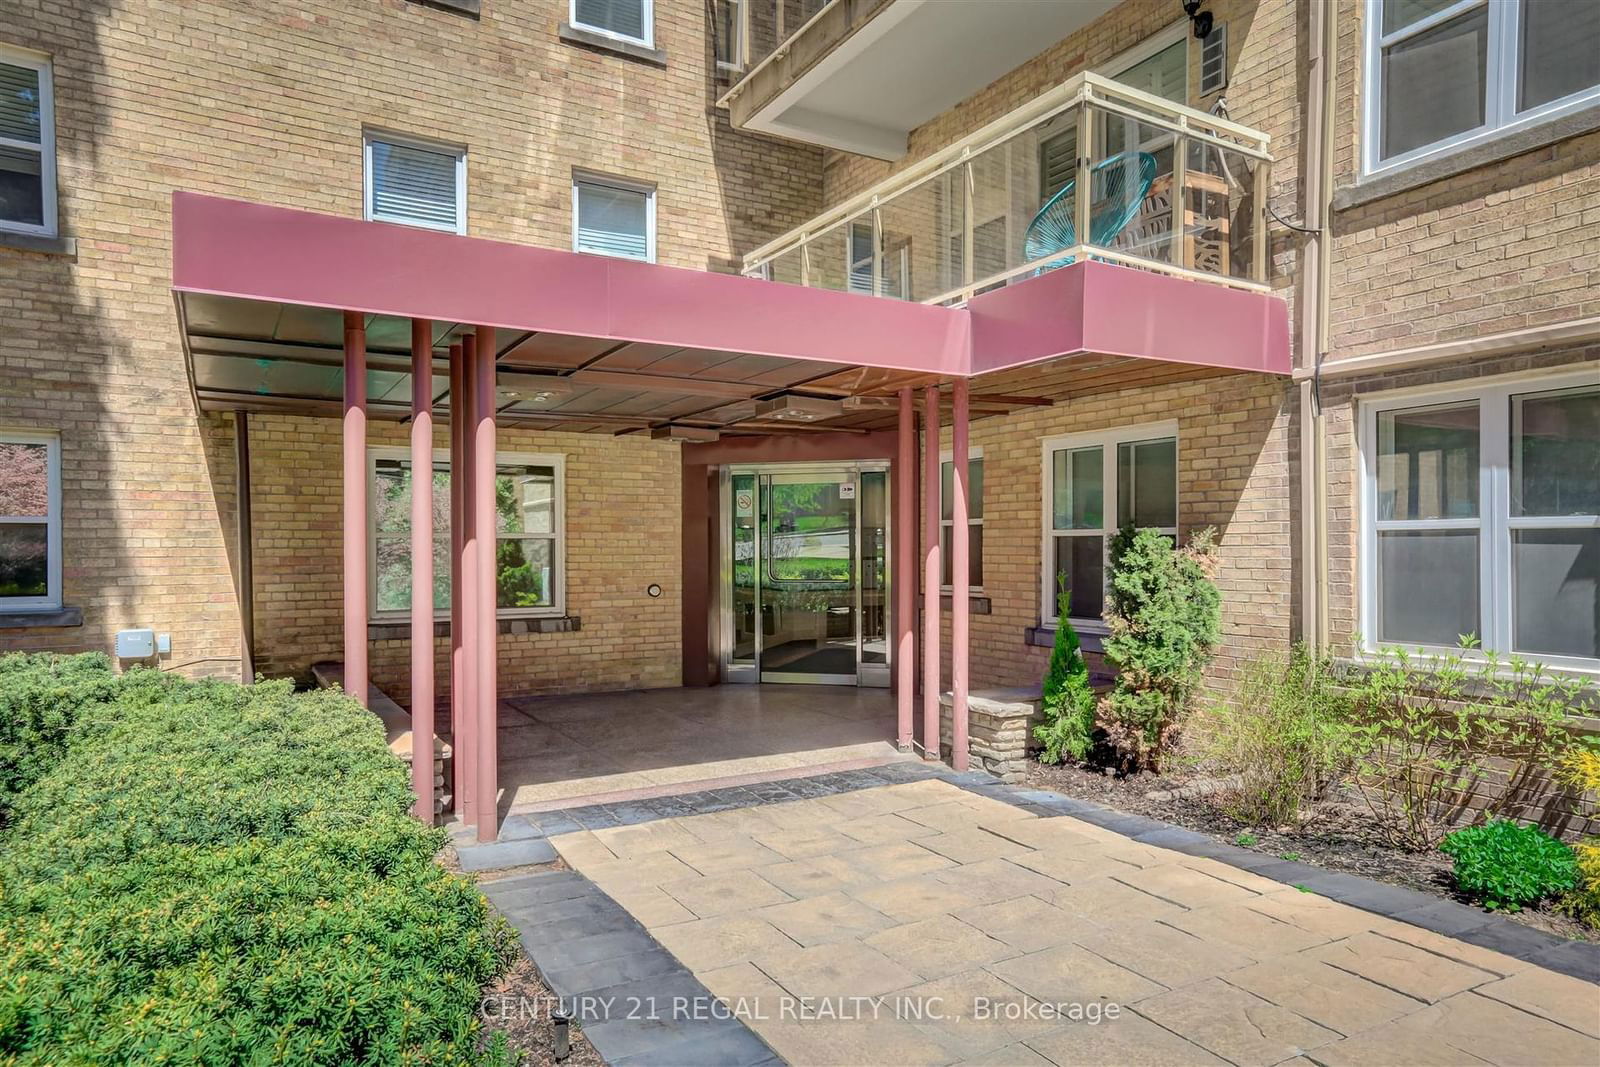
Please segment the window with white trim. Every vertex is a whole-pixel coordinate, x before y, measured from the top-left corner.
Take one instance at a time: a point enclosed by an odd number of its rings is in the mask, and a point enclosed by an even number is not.
[[[1178,528],[1177,426],[1171,422],[1045,439],[1043,446],[1044,526],[1041,601],[1041,618],[1047,626],[1058,622],[1056,602],[1059,575],[1071,591],[1071,622],[1080,628],[1101,629],[1110,540],[1122,525],[1154,528],[1176,540]]]
[[[466,233],[466,149],[387,133],[364,133],[364,217],[369,220],[391,222],[457,233]]]
[[[55,134],[53,108],[52,68],[49,59],[0,45],[0,230],[54,237],[57,231]]]
[[[746,0],[717,0],[714,48],[718,68],[727,71],[741,71],[745,63],[746,11]]]
[[[655,191],[653,187],[639,183],[581,174],[573,179],[573,250],[580,252],[654,262],[656,255],[655,217]]]
[[[1600,387],[1592,370],[1584,374],[1378,399],[1365,404],[1363,426],[1362,622],[1365,645],[1450,650],[1468,635],[1501,655],[1519,654],[1557,666],[1600,667]]]
[[[968,582],[970,589],[981,590],[983,585],[983,544],[984,510],[983,506],[984,462],[982,448],[974,448],[969,451],[968,468],[968,507],[969,553]],[[941,524],[940,528],[942,571],[941,584],[946,591],[952,587],[951,532],[953,528],[953,497],[954,465],[951,452],[943,452],[941,459]]]
[[[572,25],[611,37],[653,48],[653,0],[571,0],[570,21]]]
[[[55,435],[0,431],[0,612],[46,611],[61,608],[61,493],[59,440]]]
[[[497,526],[496,547],[497,609],[502,617],[560,615],[564,610],[564,457],[560,455],[501,453],[497,456],[496,499]],[[411,590],[410,518],[412,469],[408,449],[374,449],[369,451],[371,609],[374,618],[392,620],[409,617]],[[434,606],[436,614],[446,615],[450,607],[450,475],[448,452],[435,453],[433,479]]]
[[[1366,18],[1364,171],[1371,173],[1466,147],[1541,119],[1551,118],[1600,102],[1600,4],[1590,0],[1367,0]]]

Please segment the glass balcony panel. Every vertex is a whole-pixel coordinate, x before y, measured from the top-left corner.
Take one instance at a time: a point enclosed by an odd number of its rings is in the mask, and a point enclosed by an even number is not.
[[[879,206],[882,247],[879,295],[918,301],[927,301],[961,286],[965,201],[960,167],[913,187]]]
[[[796,285],[803,284],[803,265],[804,253],[802,248],[798,246],[777,256],[768,262],[768,280],[783,282]]]
[[[859,219],[842,222],[810,238],[806,244],[808,286],[840,291],[848,290],[849,233],[852,227],[858,228],[863,220],[870,229],[870,215],[865,220]]]
[[[1029,127],[974,156],[971,161],[972,185],[972,281],[979,293],[1010,281],[995,277],[1038,257],[1063,247],[1052,235],[1029,230],[1044,205],[1058,190],[1048,189],[1044,178],[1041,148],[1046,138],[1040,126]]]
[[[1204,273],[1246,279],[1253,277],[1258,206],[1254,202],[1257,161],[1237,152],[1199,141],[1190,143],[1185,171],[1181,267]]]
[[[1173,262],[1173,236],[1174,166],[1179,135],[1167,129],[1104,109],[1092,108],[1087,115],[1091,123],[1090,212],[1088,243],[1134,257],[1168,263]]]

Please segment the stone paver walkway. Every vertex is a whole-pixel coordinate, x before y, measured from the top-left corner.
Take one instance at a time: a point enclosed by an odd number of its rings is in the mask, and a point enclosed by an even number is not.
[[[645,997],[680,1043],[650,1045],[648,1028],[609,1021],[654,1062],[761,1062],[765,1046],[795,1064],[1279,1064],[1600,1064],[1600,987],[1534,964],[1329,899],[1215,860],[1160,847],[1068,815],[1048,816],[942,780],[930,779],[614,826],[547,823],[550,843],[577,872],[513,880],[489,895],[522,926],[529,947],[563,929],[569,988],[607,988]],[[594,943],[617,938],[620,914],[640,950],[622,955]],[[542,924],[535,936],[516,915],[519,892]],[[672,1014],[705,1015],[686,1032]],[[553,897],[569,901],[559,915],[548,911]],[[600,961],[604,975],[572,970]]]

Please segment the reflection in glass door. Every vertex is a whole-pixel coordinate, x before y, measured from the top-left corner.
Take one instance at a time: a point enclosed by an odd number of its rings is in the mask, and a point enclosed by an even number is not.
[[[888,685],[888,526],[887,471],[849,467],[808,470],[736,470],[728,477],[725,564],[724,670],[727,681]]]

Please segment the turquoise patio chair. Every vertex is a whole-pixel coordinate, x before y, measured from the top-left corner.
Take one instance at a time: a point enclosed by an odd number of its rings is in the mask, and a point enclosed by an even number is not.
[[[1147,152],[1124,152],[1109,157],[1091,168],[1091,211],[1089,244],[1107,246],[1133,220],[1156,177],[1156,159]],[[1045,201],[1027,228],[1024,247],[1025,262],[1030,262],[1078,244],[1075,228],[1075,179]],[[1036,275],[1070,264],[1074,257],[1067,256],[1041,266],[1034,271]]]

